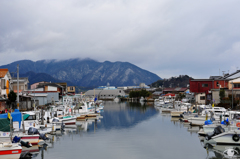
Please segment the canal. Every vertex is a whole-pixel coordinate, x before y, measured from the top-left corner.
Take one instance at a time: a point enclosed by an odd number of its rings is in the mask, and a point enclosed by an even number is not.
[[[134,159],[176,159],[174,158],[183,159],[201,159],[213,156],[215,154],[208,153],[206,149],[204,149],[198,137],[197,131],[195,128],[191,128],[187,125],[185,125],[177,120],[171,118],[170,114],[161,114],[161,111],[153,106],[153,104],[127,103],[129,102],[116,103],[108,101],[110,102],[104,102],[104,110],[101,114],[102,118],[95,120],[90,120],[80,126],[72,129],[68,129],[63,133],[53,137],[53,141],[47,146],[43,146],[40,150],[35,152],[35,158],[39,159],[43,158],[48,159],[59,158],[57,159],[77,158],[92,159],[96,158],[101,159],[108,159],[112,158],[117,159],[129,158]]]

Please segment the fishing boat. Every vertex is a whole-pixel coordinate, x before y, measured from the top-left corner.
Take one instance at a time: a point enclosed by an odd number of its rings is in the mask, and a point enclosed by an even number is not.
[[[0,126],[1,124],[0,133],[0,141],[8,141],[10,137],[12,134],[12,136],[16,136],[21,138],[22,141],[31,143],[32,145],[36,145],[38,144],[39,136],[38,134],[32,135],[28,135],[27,131],[25,132],[19,130],[21,123],[21,117],[22,117],[21,113],[16,110],[15,110],[16,112],[11,113],[11,119],[13,122],[13,128],[14,130],[11,135],[10,124],[10,120],[8,114],[4,114],[0,115]],[[19,126],[19,122],[20,124]]]
[[[19,159],[22,151],[22,147],[15,143],[7,142],[0,142],[0,158],[3,159]]]
[[[227,111],[229,112],[225,113],[225,118],[223,115],[223,121],[220,122],[222,123],[215,123],[207,125],[205,125],[199,130],[198,134],[201,136],[206,136],[208,134],[212,133],[217,126],[221,126],[225,131],[234,130],[238,130],[239,128],[237,123],[239,122],[239,118],[235,118],[238,117],[240,114],[240,112],[232,111]],[[226,118],[227,115],[227,120],[225,120]]]
[[[161,107],[165,104],[164,101],[163,97],[160,97],[154,100],[154,105],[160,107]]]
[[[171,114],[172,117],[178,117],[179,118],[183,116],[181,115],[185,112],[189,111],[189,110],[191,106],[191,104],[189,103],[181,103],[180,101],[176,101],[175,103],[174,101],[174,107],[178,110],[176,111],[172,111]]]
[[[78,118],[74,115],[69,115],[67,116],[61,116],[55,117],[53,118],[51,123],[56,124],[63,123],[65,126],[66,127],[73,125],[75,125],[76,121],[76,118]]]
[[[211,135],[206,136],[205,140],[204,138],[204,143],[207,143],[219,145],[240,145],[239,134],[240,134],[240,130],[232,130],[225,132],[224,132],[225,130],[219,127],[216,127],[213,134]]]
[[[187,119],[190,124],[190,125],[195,126],[200,126],[204,125],[205,121],[211,118],[213,118],[217,121],[220,121],[220,115],[225,116],[223,117],[228,117],[228,113],[226,113],[226,109],[221,107],[215,107],[212,109],[205,109],[200,116],[192,117],[191,117]]]

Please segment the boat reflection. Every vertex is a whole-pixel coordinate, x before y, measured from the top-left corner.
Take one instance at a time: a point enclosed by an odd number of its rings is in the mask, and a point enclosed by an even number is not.
[[[198,126],[189,126],[188,128],[188,132],[194,133],[198,133],[200,129],[200,127]]]
[[[203,147],[207,150],[207,154],[209,159],[222,158],[239,158],[240,156],[240,146],[232,145],[215,145],[207,144]],[[212,154],[215,156],[210,156]]]

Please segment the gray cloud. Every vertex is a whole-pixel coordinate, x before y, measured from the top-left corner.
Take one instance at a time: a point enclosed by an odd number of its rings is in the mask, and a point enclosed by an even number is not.
[[[185,74],[198,78],[206,78],[212,75],[219,75],[219,69],[226,71],[235,71],[238,66],[240,67],[238,57],[240,54],[240,34],[239,30],[240,22],[238,16],[240,12],[238,8],[240,1],[234,0],[230,1],[220,0],[206,1],[208,0],[198,1],[184,0],[180,1],[166,0],[159,1],[155,0],[150,1],[142,0],[95,0],[89,1],[75,0],[63,1],[65,0],[39,1],[24,0],[20,1],[0,1],[0,46],[1,64],[6,64],[17,60],[26,59],[36,60],[49,59],[90,58],[100,61],[128,61],[144,69],[148,70],[157,74],[161,77],[168,77]]]

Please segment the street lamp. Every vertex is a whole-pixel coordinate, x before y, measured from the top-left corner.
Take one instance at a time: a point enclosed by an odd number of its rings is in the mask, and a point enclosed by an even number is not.
[[[233,89],[234,85],[233,82],[231,82],[232,86],[232,110],[233,108]]]

